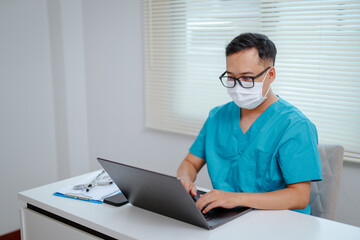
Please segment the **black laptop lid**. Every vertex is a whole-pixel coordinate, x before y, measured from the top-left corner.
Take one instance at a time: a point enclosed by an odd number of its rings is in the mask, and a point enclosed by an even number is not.
[[[209,227],[201,213],[196,206],[190,195],[185,189],[179,180],[175,177],[170,176],[138,168],[109,160],[98,158],[99,162],[120,189],[132,205],[173,218],[196,225],[207,228]]]

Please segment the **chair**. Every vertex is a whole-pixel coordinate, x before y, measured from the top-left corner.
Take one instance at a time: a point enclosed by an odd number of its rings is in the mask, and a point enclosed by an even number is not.
[[[318,146],[321,162],[323,180],[318,182],[311,182],[311,188],[310,199],[311,215],[328,219],[334,220],[335,216],[337,200],[342,167],[343,162],[344,148],[339,145],[319,144]]]

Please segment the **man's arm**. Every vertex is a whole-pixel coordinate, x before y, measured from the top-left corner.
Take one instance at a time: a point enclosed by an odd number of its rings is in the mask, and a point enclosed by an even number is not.
[[[189,152],[183,161],[180,165],[177,171],[177,175],[179,179],[180,179],[186,190],[192,194],[193,196],[197,196],[196,195],[197,190],[194,184],[197,174],[200,170],[205,164],[206,162],[205,160],[194,155]]]
[[[212,209],[216,207],[233,208],[239,206],[261,209],[275,210],[286,209],[302,209],[306,208],[309,202],[310,195],[311,185],[310,181],[306,181],[287,185],[287,188],[271,192],[261,193],[237,193],[229,192],[218,190],[213,190],[200,197],[196,204],[201,211],[208,203],[209,205],[202,211],[205,213]]]

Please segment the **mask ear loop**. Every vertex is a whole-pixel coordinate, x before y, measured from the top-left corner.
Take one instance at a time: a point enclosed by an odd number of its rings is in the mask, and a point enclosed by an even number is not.
[[[271,84],[270,83],[267,91],[265,95],[264,97],[263,95],[263,98],[267,98],[266,97],[270,89]],[[263,83],[266,78],[268,73],[270,69],[269,69],[266,74],[262,82]]]

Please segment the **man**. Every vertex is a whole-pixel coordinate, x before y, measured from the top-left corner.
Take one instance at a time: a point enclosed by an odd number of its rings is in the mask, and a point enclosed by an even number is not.
[[[318,150],[318,144],[316,127],[296,108],[272,92],[270,85],[275,80],[276,74],[274,66],[276,54],[276,48],[273,42],[262,34],[244,33],[233,39],[226,48],[226,70],[220,77],[221,82],[227,90],[233,101],[221,106],[212,109],[207,120],[184,160],[179,167],[177,174],[186,189],[195,196],[197,191],[194,182],[199,171],[206,163],[214,190],[202,195],[196,203],[200,210],[205,213],[216,207],[233,208],[237,206],[243,206],[260,209],[292,209],[299,212],[310,214],[309,200],[311,181],[321,181],[321,168]]]

